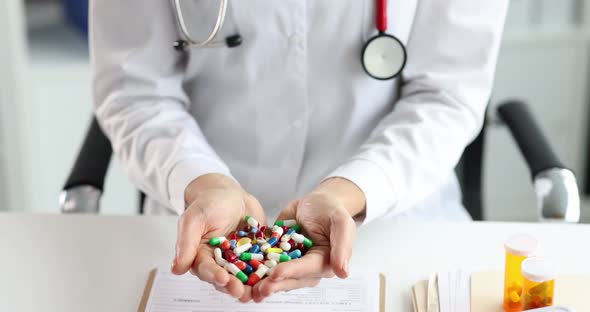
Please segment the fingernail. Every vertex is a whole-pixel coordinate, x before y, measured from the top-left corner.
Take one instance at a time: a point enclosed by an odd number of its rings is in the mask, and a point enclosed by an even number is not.
[[[226,283],[220,282],[219,281],[215,279],[214,282],[217,286],[224,287],[227,285],[227,281]]]
[[[347,260],[345,260],[342,267],[343,270],[348,276],[349,272],[349,261]]]
[[[177,262],[177,261],[176,257],[175,257],[172,262],[171,264],[171,268],[174,268],[176,266]]]

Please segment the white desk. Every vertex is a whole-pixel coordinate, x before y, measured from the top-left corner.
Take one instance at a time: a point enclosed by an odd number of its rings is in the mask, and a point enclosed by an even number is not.
[[[168,265],[172,259],[176,228],[176,219],[167,217],[117,217],[30,215],[0,215],[0,311],[57,311],[61,312],[80,311],[136,311],[149,270],[160,265]],[[478,223],[460,224],[440,223],[406,224],[381,222],[359,230],[351,268],[370,266],[387,273],[387,311],[410,311],[409,291],[412,284],[432,272],[464,266],[471,268],[501,269],[503,265],[503,253],[502,240],[511,233],[525,231],[534,234],[542,240],[543,248],[557,260],[561,268],[570,272],[590,273],[590,226],[583,225],[575,226],[559,225]]]

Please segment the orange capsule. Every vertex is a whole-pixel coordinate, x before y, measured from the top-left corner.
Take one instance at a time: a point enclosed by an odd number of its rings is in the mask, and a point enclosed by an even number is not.
[[[239,260],[234,263],[234,264],[242,271],[246,269],[246,263],[240,260]]]
[[[257,270],[261,263],[260,261],[253,259],[249,261],[249,264],[256,270]]]
[[[230,249],[230,247],[231,245],[229,240],[225,240],[221,245],[221,249],[226,250]]]

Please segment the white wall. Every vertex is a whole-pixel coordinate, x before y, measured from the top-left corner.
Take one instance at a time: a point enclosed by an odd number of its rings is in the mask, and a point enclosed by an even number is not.
[[[510,98],[520,98],[528,103],[558,154],[567,165],[577,174],[580,184],[584,181],[587,121],[588,113],[588,100],[586,93],[588,86],[589,50],[588,37],[580,36],[558,36],[538,37],[506,42],[498,67],[498,72],[494,98],[494,104]],[[528,170],[512,138],[504,126],[491,126],[488,134],[486,146],[485,187],[486,207],[495,207],[488,210],[486,216],[494,220],[534,220],[536,215],[534,195]]]
[[[74,30],[64,25],[58,25],[32,32],[30,36],[30,54],[28,72],[31,82],[31,99],[33,119],[30,126],[36,131],[28,138],[32,155],[33,180],[42,187],[40,193],[32,199],[31,210],[41,212],[58,212],[58,194],[75,159],[91,117],[92,101],[91,97],[89,60],[86,40]],[[102,213],[119,214],[133,213],[137,211],[137,193],[119,168],[116,161],[112,161],[105,187],[105,195],[102,200]]]
[[[27,180],[29,172],[24,164],[28,163],[28,151],[24,142],[29,131],[25,125],[28,109],[26,97],[26,72],[26,46],[21,37],[25,27],[22,17],[23,6],[20,0],[1,0],[0,5],[0,146],[0,211],[7,210],[12,207],[29,206],[28,198],[21,195],[29,193]]]
[[[587,144],[586,139],[589,101],[588,97],[590,70],[590,3],[582,0],[514,0],[511,8],[505,37],[498,65],[494,98],[494,104],[509,98],[519,98],[528,102],[559,156],[577,175],[580,185],[584,182],[587,153]],[[496,126],[490,128],[487,144],[485,174],[485,203],[488,208],[486,215],[489,220],[535,220],[537,214],[534,195],[529,174],[512,138],[504,127]],[[590,211],[585,206],[582,212],[583,220],[590,223]]]

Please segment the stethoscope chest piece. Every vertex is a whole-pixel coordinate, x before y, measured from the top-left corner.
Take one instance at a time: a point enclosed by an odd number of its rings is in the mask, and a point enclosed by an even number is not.
[[[405,47],[396,37],[383,33],[370,39],[365,45],[362,55],[362,64],[364,69],[368,75],[376,79],[383,80],[387,80],[395,78],[401,73],[405,66],[407,59],[407,53]]]
[[[403,70],[407,61],[407,53],[403,43],[398,38],[386,33],[387,27],[387,0],[377,0],[377,9],[376,26],[379,33],[370,39],[364,46],[361,57],[361,62],[364,69],[367,74],[372,77],[379,80],[388,80],[397,77]]]

